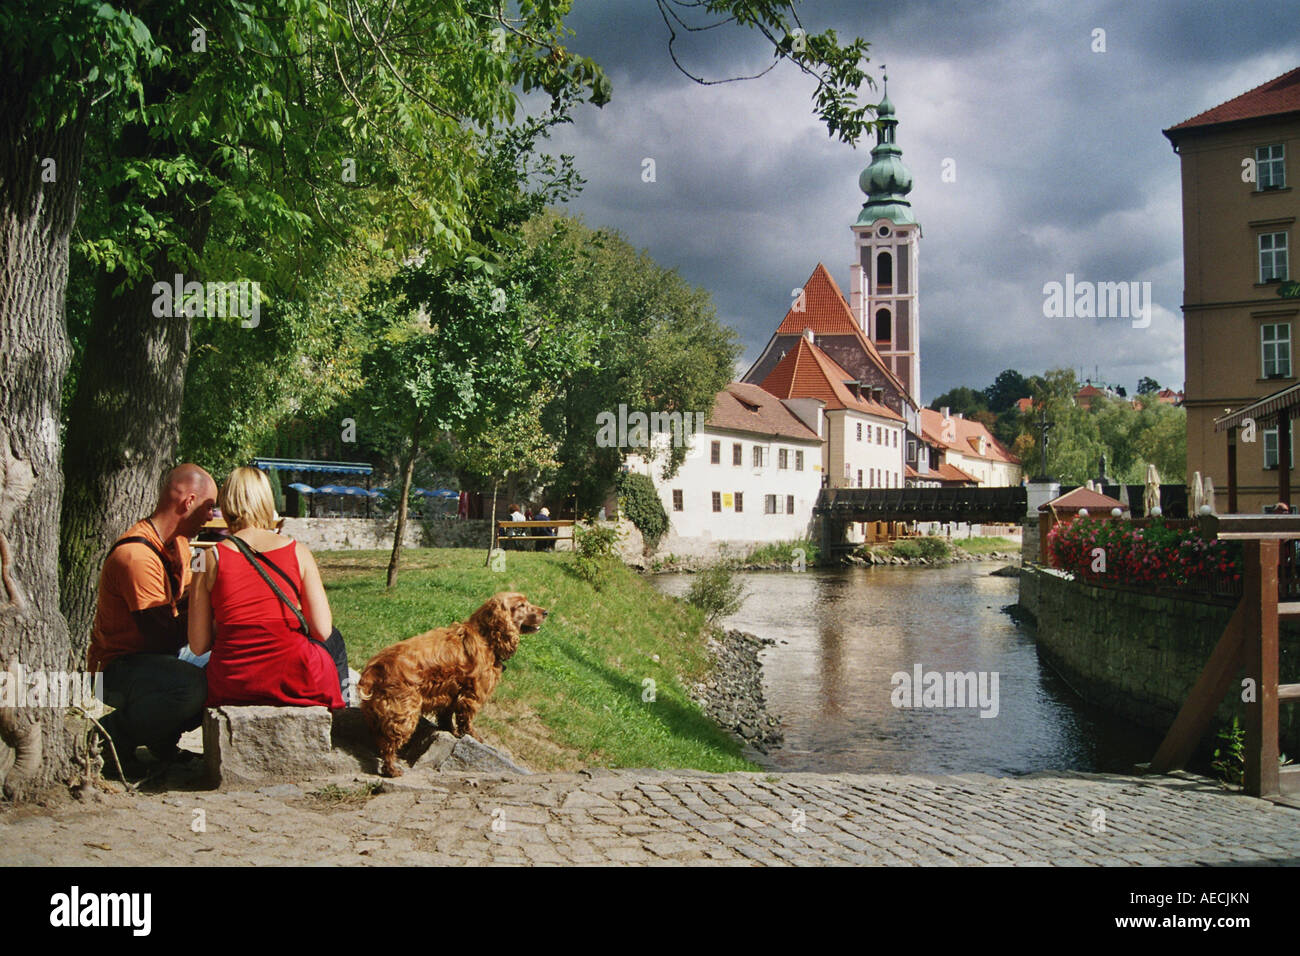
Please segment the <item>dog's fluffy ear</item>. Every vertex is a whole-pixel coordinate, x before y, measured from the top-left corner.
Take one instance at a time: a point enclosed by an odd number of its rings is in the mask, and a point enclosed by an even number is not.
[[[517,649],[520,637],[520,632],[516,618],[517,609],[525,602],[522,594],[502,592],[487,601],[475,614],[471,620],[500,660],[504,660],[511,656]]]

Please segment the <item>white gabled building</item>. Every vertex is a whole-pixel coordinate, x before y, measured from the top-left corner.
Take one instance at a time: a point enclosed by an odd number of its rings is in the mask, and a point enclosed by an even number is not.
[[[812,514],[823,480],[823,402],[808,399],[782,400],[756,385],[733,382],[717,394],[711,415],[696,435],[686,459],[672,478],[663,478],[664,455],[652,461],[630,454],[625,465],[652,477],[670,521],[669,534],[660,542],[659,552],[685,554],[720,543],[748,544],[803,539],[810,534]],[[657,435],[658,443],[670,440],[669,435]]]
[[[882,387],[864,387],[813,342],[814,334],[808,329],[781,359],[761,384],[763,389],[788,401],[819,401],[823,407],[825,445],[822,463],[831,488],[904,488],[904,455],[907,437],[904,417],[883,403]]]

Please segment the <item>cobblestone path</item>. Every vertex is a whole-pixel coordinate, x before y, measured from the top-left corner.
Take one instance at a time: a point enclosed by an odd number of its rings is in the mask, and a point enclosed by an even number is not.
[[[470,774],[407,775],[372,797],[332,806],[309,794],[321,784],[282,785],[253,792],[172,792],[153,795],[118,794],[56,812],[11,810],[0,813],[0,865],[395,864],[838,864],[941,865],[1020,864],[1085,865],[1300,863],[1300,811],[1224,791],[1211,781],[1189,776],[1152,778],[1074,773],[1039,773],[1028,777],[698,773],[641,771],[586,771],[581,773],[498,777]],[[359,778],[333,781],[345,790],[362,786]]]

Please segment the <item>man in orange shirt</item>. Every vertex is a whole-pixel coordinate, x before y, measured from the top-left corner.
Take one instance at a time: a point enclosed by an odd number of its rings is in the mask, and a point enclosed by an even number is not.
[[[155,512],[133,526],[112,546],[101,572],[98,602],[88,654],[89,670],[103,672],[104,702],[116,709],[101,721],[128,773],[140,772],[133,756],[137,745],[146,745],[159,760],[175,758],[180,734],[198,726],[207,692],[204,670],[176,657],[187,642],[187,591],[191,575],[189,541],[211,517],[218,489],[210,474],[193,464],[181,464],[167,474]]]

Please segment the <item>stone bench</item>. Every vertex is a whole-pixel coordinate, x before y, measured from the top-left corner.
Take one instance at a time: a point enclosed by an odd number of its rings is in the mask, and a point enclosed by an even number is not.
[[[360,711],[354,707],[332,712],[323,707],[223,706],[205,709],[202,730],[205,765],[210,786],[221,789],[246,789],[265,785],[350,773],[377,774],[378,758],[371,734]],[[528,773],[498,751],[469,737],[456,738],[424,719],[402,754],[403,763],[415,770],[461,770],[487,772]]]

